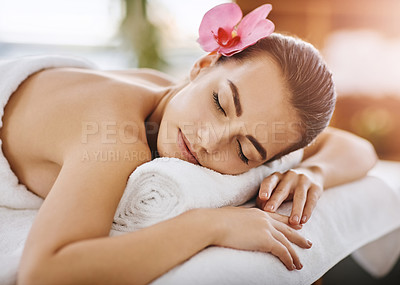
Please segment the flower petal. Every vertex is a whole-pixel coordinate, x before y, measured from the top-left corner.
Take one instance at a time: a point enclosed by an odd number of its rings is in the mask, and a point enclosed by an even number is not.
[[[273,23],[270,20],[266,19],[265,20],[259,21],[257,25],[255,26],[253,31],[249,34],[242,36],[240,41],[237,45],[230,48],[221,48],[220,51],[223,54],[229,56],[241,51],[249,46],[253,45],[254,44],[259,40],[268,36],[273,32],[275,27]]]
[[[240,8],[237,4],[233,3],[225,3],[217,6],[208,11],[204,16],[200,25],[199,30],[199,37],[198,42],[205,51],[214,51],[218,46],[214,37],[218,35],[218,29],[222,28],[228,33],[230,33],[240,20],[242,17],[242,12]]]
[[[215,51],[219,48],[219,44],[218,43],[215,39],[211,31],[209,31],[210,36],[207,36],[199,37],[197,40],[203,50],[207,52],[211,52]]]
[[[218,53],[219,53],[223,55],[228,57],[234,55],[234,54],[239,52],[242,50],[237,50],[233,48],[219,48]]]
[[[217,38],[218,38],[217,40],[220,45],[224,45],[229,41],[231,37],[230,34],[227,33],[223,28],[219,28],[218,30],[218,34]]]
[[[264,4],[254,10],[246,15],[239,24],[238,27],[238,33],[241,37],[245,37],[252,32],[253,32],[256,27],[260,21],[265,20],[265,19],[268,15],[272,9],[272,5],[268,4]]]
[[[201,23],[199,29],[199,33],[203,32],[212,31],[216,35],[218,28],[222,28],[230,32],[233,28],[233,27],[237,25],[242,18],[242,12],[239,6],[235,3],[227,3],[218,5],[210,10],[204,15]]]

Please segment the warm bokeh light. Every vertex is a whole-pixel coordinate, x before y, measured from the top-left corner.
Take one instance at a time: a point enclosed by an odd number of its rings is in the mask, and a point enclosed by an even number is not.
[[[400,7],[400,0],[290,0],[237,0],[242,9],[247,12],[264,3],[272,3],[273,9],[269,18],[275,23],[277,31],[296,35],[310,42],[320,49],[328,64],[332,70],[338,94],[338,101],[333,120],[331,125],[353,132],[372,141],[381,159],[400,160],[400,119],[398,113],[400,106],[400,19],[399,15]]]

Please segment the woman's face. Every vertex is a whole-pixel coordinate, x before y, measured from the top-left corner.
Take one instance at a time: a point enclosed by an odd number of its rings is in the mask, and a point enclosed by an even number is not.
[[[157,142],[157,148],[160,156],[179,158],[227,174],[238,174],[260,165],[291,146],[301,138],[298,129],[298,117],[288,101],[288,96],[281,70],[275,62],[268,57],[255,57],[242,63],[233,61],[215,65],[218,55],[207,55],[199,60],[192,69],[189,84],[175,95],[168,103],[161,121]]]

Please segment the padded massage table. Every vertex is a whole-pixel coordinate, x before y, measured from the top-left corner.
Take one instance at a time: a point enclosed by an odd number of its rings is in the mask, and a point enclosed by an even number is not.
[[[299,271],[288,271],[274,255],[264,253],[243,251],[226,248],[212,247],[207,248],[154,281],[152,285],[177,284],[306,284],[311,284],[317,280],[342,259],[352,253],[356,261],[371,274],[377,277],[382,276],[389,272],[399,258],[400,252],[400,162],[379,161],[369,175],[361,180],[325,190],[311,218],[300,232],[314,243],[311,249],[302,249],[294,245],[304,267]],[[291,205],[290,201],[281,206],[277,211],[283,214],[289,214]]]

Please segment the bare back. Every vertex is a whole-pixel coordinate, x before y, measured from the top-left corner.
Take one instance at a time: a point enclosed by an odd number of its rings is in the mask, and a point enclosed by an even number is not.
[[[3,151],[19,181],[41,197],[46,197],[55,181],[63,165],[65,157],[72,148],[82,152],[82,161],[90,159],[104,159],[104,153],[96,155],[96,150],[89,145],[97,144],[110,145],[114,143],[125,143],[131,152],[139,151],[143,154],[130,157],[132,167],[147,161],[151,158],[147,142],[144,121],[151,113],[158,100],[157,91],[166,86],[171,82],[160,74],[145,70],[108,72],[71,68],[56,68],[38,72],[25,80],[11,97],[6,107],[3,119],[4,125],[0,131],[0,135],[3,142]],[[114,134],[123,130],[122,138],[120,133]]]

